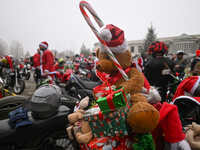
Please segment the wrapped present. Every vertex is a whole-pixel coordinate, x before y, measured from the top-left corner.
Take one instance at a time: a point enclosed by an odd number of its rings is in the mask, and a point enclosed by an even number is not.
[[[113,150],[123,149],[130,150],[132,149],[132,145],[133,143],[131,138],[128,134],[127,136],[121,136],[107,137],[109,136],[105,137],[97,138],[94,137],[87,145],[91,150],[95,149],[102,150],[108,149],[108,150],[112,149]]]
[[[94,89],[93,87],[93,95],[94,95],[96,100],[98,100],[100,96],[106,93],[109,93],[108,85],[104,83],[100,85],[95,87]]]
[[[76,133],[81,132],[81,131],[80,127],[72,125],[70,126],[66,129],[69,136],[70,140],[76,139]]]
[[[97,105],[92,108],[87,110],[86,113],[83,118],[84,118],[85,121],[89,121],[89,124],[93,133],[94,137],[111,136],[128,135],[130,128],[126,120],[127,112],[128,114],[129,108],[127,107],[123,107],[117,110],[106,114],[102,114],[100,109]],[[126,97],[129,99],[130,99],[130,95]],[[130,103],[129,104],[130,106]]]
[[[121,108],[122,107],[126,107],[127,105],[127,101],[128,103],[124,88],[123,86],[118,88],[113,90],[114,91],[110,90],[110,93],[106,93],[102,95],[101,96],[97,101],[98,104],[100,108],[102,113],[105,114],[113,111],[117,111],[116,110]]]

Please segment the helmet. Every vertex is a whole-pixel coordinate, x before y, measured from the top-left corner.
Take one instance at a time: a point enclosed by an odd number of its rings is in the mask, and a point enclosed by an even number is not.
[[[58,86],[49,84],[44,84],[46,85],[43,85],[36,90],[30,100],[30,109],[33,117],[36,118],[46,118],[56,113],[57,112],[60,105],[61,91],[61,90]]]
[[[61,58],[58,60],[58,64],[60,65],[63,65],[65,61]]]
[[[165,43],[157,41],[154,41],[148,48],[147,54],[153,54],[154,55],[156,53],[161,53],[163,55],[167,52],[168,48],[165,44]]]
[[[177,53],[177,55],[183,55],[184,51],[182,50],[178,50]]]

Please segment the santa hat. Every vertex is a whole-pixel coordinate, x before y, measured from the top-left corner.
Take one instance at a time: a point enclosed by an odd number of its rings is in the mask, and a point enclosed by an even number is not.
[[[164,138],[166,142],[171,143],[176,143],[181,141],[184,140],[185,136],[185,134],[183,133],[181,121],[179,117],[178,108],[176,105],[174,105],[164,102],[163,105],[160,110],[160,115],[159,122],[160,122],[164,121],[165,123],[163,127],[164,133]]]
[[[48,43],[44,41],[44,42],[39,43],[39,45],[44,46],[46,48],[48,48]]]
[[[175,105],[181,102],[182,101],[186,101],[184,100],[189,101],[189,99],[191,103],[196,103],[194,104],[200,105],[200,97],[196,97],[186,96],[180,96],[175,99],[174,100],[172,104],[176,104]]]
[[[89,55],[88,58],[91,58],[92,56],[93,55]]]
[[[84,57],[83,53],[82,55],[81,53],[80,57]]]
[[[196,50],[196,57],[199,57],[200,55],[200,50]]]
[[[99,34],[100,39],[104,41],[105,41],[105,42],[109,48],[113,53],[125,53],[127,51],[128,43],[124,36],[124,31],[117,27],[111,24],[108,24]],[[102,43],[100,41],[100,51],[106,53],[106,50],[104,48]]]
[[[184,91],[185,92],[192,94],[194,93],[199,84],[200,80],[200,76],[192,76],[190,77],[189,77],[183,80],[179,85],[176,91],[172,100],[173,102],[174,100],[174,99],[182,95],[185,95]]]

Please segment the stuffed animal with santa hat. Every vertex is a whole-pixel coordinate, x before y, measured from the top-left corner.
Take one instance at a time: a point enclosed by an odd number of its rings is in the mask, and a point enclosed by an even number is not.
[[[131,52],[128,49],[128,45],[127,41],[124,36],[124,31],[117,27],[109,23],[99,34],[100,39],[106,42],[107,45],[112,52],[114,56],[117,60],[128,77],[130,79],[126,81],[118,70],[114,62],[111,60],[110,55],[106,51],[100,42],[100,49],[96,50],[96,55],[100,62],[96,65],[96,69],[100,72],[104,72],[109,74],[108,82],[110,86],[115,85],[117,89],[119,87],[124,86],[125,92],[131,95],[131,102],[132,106],[129,111],[127,115],[127,122],[130,126],[133,132],[142,134],[151,132],[157,125],[159,120],[159,112],[150,104],[148,102],[145,96],[141,92],[143,88],[145,78],[141,72],[136,68],[131,66],[132,58]]]

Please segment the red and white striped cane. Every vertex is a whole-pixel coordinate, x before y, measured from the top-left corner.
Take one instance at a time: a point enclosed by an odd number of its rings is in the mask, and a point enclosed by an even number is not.
[[[93,24],[91,20],[84,9],[84,7],[90,12],[96,22],[99,26],[100,28],[104,26],[104,24],[90,4],[85,1],[80,1],[79,6],[83,16],[90,27],[100,42],[102,43],[104,48],[116,66],[122,75],[125,80],[129,80],[128,76],[126,74],[117,60],[105,42],[106,41],[101,40],[99,37],[99,33],[98,31]]]

